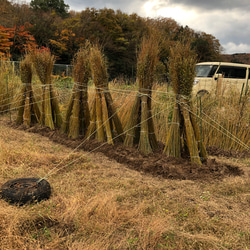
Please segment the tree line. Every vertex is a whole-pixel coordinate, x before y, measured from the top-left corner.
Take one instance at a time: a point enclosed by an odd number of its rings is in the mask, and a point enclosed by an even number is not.
[[[49,48],[55,56],[57,63],[70,64],[75,53],[84,45],[86,40],[95,43],[99,43],[102,47],[108,61],[108,67],[110,79],[121,76],[131,77],[136,74],[136,64],[137,52],[141,43],[142,37],[153,30],[160,41],[160,52],[158,70],[161,72],[168,72],[167,63],[170,51],[170,47],[178,41],[188,40],[191,47],[197,55],[198,61],[215,61],[220,59],[222,48],[219,41],[213,35],[202,32],[198,32],[187,26],[183,27],[174,20],[170,18],[147,18],[141,17],[135,13],[131,14],[124,13],[120,10],[87,8],[81,12],[69,11],[69,6],[62,0],[32,0],[30,4],[18,3],[14,3],[7,0],[0,0],[1,5],[0,12],[0,56],[4,57],[9,56],[13,60],[20,60],[27,48],[40,48],[44,47]]]

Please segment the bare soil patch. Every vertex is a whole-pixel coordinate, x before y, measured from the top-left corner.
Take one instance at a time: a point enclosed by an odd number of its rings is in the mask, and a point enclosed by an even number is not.
[[[190,163],[188,159],[179,159],[172,157],[168,157],[162,153],[164,145],[160,145],[158,151],[147,155],[141,153],[135,148],[124,147],[124,145],[118,142],[113,146],[106,143],[101,143],[95,140],[84,141],[84,138],[72,139],[69,138],[65,135],[56,130],[52,131],[48,128],[39,126],[35,126],[28,129],[8,123],[9,126],[29,132],[36,133],[46,137],[55,142],[64,145],[73,149],[82,150],[88,153],[94,152],[97,153],[101,153],[119,163],[124,164],[129,168],[140,172],[167,179],[186,180],[192,180],[209,181],[221,179],[230,176],[239,176],[244,174],[244,171],[237,166],[225,163],[217,162],[214,158],[210,157],[207,162],[200,166]],[[240,158],[250,157],[250,152],[230,152],[221,150],[214,147],[208,148],[209,156],[241,157]]]
[[[37,126],[29,129],[14,126],[4,117],[0,121],[1,185],[9,180],[31,176],[48,178],[52,189],[52,193],[49,199],[38,203],[21,206],[12,206],[1,198],[0,221],[1,225],[0,236],[0,249],[134,249],[241,249],[247,249],[249,242],[249,166],[249,158],[236,159],[244,155],[235,155],[236,158],[211,156],[208,162],[202,166],[191,165],[187,159],[176,159],[162,155],[163,145],[152,155],[143,155],[135,148],[126,148],[117,142],[115,146],[99,143],[94,140],[84,143],[84,139],[72,140],[56,131]],[[223,152],[214,150],[214,154],[223,156]]]

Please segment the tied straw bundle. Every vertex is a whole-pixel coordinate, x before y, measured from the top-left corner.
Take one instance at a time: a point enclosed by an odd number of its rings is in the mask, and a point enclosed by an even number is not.
[[[22,124],[27,127],[30,127],[32,123],[33,124],[38,123],[41,115],[39,108],[35,99],[31,84],[32,82],[32,65],[31,61],[30,56],[28,53],[25,58],[20,63],[20,73],[22,84],[21,92],[20,94],[21,98],[18,111],[16,122],[18,125]]]
[[[151,152],[158,147],[153,124],[151,103],[152,87],[154,79],[154,75],[158,61],[159,45],[157,40],[157,36],[152,35],[148,38],[144,37],[142,41],[141,48],[138,58],[137,67],[137,80],[139,84],[139,90],[134,103],[127,125],[126,129],[128,132],[125,139],[124,144],[125,146],[129,146],[131,147],[136,144],[139,144],[139,150],[146,154]]]
[[[31,51],[31,57],[34,67],[39,78],[42,84],[43,94],[42,106],[42,110],[40,120],[40,124],[48,127],[53,130],[57,127],[60,128],[62,124],[62,117],[59,108],[59,104],[53,89],[52,85],[51,76],[55,60],[48,49],[42,49],[40,50],[35,50]]]
[[[108,75],[107,70],[106,61],[98,45],[93,45],[90,49],[90,64],[93,80],[95,87],[95,97],[92,110],[91,111],[91,118],[89,127],[86,134],[86,138],[89,139],[93,134],[100,143],[106,140],[109,144],[113,144],[113,139],[116,135],[123,143],[124,138],[122,125],[116,111],[116,108],[113,102],[112,97],[109,91],[108,84]]]
[[[170,49],[170,58],[168,63],[169,71],[175,95],[175,102],[172,120],[167,137],[164,151],[168,156],[181,157],[182,152],[188,149],[189,154],[191,159],[191,163],[195,163],[201,165],[203,161],[206,161],[207,157],[207,153],[201,138],[202,138],[192,107],[191,98],[193,83],[195,76],[195,71],[196,57],[190,48],[190,42],[178,42]]]
[[[86,43],[85,48],[81,48],[75,56],[73,63],[73,77],[75,82],[73,87],[73,91],[71,96],[66,114],[66,118],[63,126],[62,131],[68,134],[68,136],[74,139],[79,137],[79,135],[85,135],[90,122],[90,114],[88,104],[88,82],[91,75],[90,72],[90,66],[88,56],[89,58],[89,43]]]

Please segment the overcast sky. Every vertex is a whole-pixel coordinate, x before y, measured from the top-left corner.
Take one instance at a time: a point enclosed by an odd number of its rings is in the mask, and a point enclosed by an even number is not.
[[[250,0],[120,0],[109,0],[105,1],[99,0],[64,0],[65,3],[69,5],[71,10],[79,11],[83,10],[87,7],[93,7],[97,9],[105,8],[110,8],[115,10],[120,9],[121,11],[129,14],[136,13],[140,16],[145,17],[171,17],[181,25],[185,26],[187,25],[196,31],[203,31],[216,37],[220,42],[224,49],[224,53],[228,54],[239,53],[250,53]]]

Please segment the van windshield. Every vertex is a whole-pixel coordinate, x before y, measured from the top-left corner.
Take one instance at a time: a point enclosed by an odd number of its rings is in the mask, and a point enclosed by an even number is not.
[[[216,71],[218,67],[218,65],[196,65],[195,69],[196,71],[196,77],[213,77],[213,76]]]

